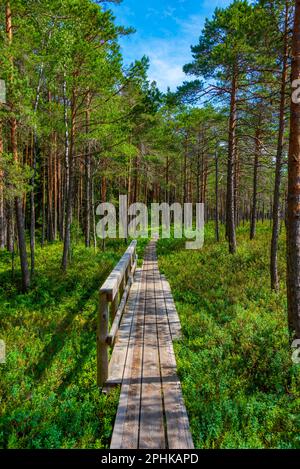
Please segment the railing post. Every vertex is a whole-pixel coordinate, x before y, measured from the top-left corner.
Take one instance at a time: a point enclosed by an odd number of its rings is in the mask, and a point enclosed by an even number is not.
[[[102,387],[105,383],[108,377],[108,346],[106,340],[108,335],[109,319],[109,313],[107,297],[106,293],[100,291],[99,298],[98,322],[97,327],[97,382],[98,386]]]
[[[121,301],[126,285],[126,272],[125,270],[124,275],[119,286],[119,298],[120,296],[119,300]]]
[[[114,319],[119,305],[119,296],[118,291],[115,296],[115,297],[111,303],[111,311],[110,309],[111,315],[111,321],[112,323]]]
[[[127,283],[127,282],[131,281],[131,263],[130,261],[127,267],[125,275],[126,277],[126,285]]]

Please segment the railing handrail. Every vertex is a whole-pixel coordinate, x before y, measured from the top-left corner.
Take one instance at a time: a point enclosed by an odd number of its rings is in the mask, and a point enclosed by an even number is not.
[[[97,327],[97,384],[102,387],[108,379],[108,368],[109,362],[108,347],[113,346],[127,301],[132,283],[137,263],[136,247],[137,241],[133,240],[118,263],[107,278],[99,290],[99,305]],[[109,317],[111,313],[112,324],[109,332]]]
[[[101,287],[100,290],[101,293],[105,293],[107,295],[108,301],[113,301],[128,267],[129,263],[133,261],[133,257],[136,249],[137,241],[133,240],[118,263],[107,278]]]

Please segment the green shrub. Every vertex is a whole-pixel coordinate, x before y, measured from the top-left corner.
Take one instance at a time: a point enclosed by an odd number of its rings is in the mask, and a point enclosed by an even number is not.
[[[229,255],[227,243],[223,241],[217,245],[214,240],[214,228],[212,224],[207,224],[203,249],[199,251],[186,251],[182,242],[160,239],[158,248],[160,269],[164,271],[170,283],[182,324],[183,338],[175,346],[179,374],[181,379],[195,445],[200,448],[300,448],[300,366],[292,364],[287,324],[285,281],[285,244],[283,234],[279,248],[279,271],[282,282],[279,295],[270,291],[269,268],[269,249],[270,233],[269,224],[258,225],[257,239],[249,242],[249,226],[241,227],[238,231],[238,253],[233,256]]]
[[[126,247],[123,243],[111,241],[107,243],[105,252],[94,253],[94,249],[87,249],[81,244],[74,246],[72,263],[67,273],[63,274],[60,268],[62,245],[54,242],[43,249],[37,247],[36,258],[36,272],[33,287],[28,294],[23,294],[18,291],[19,265],[16,263],[16,278],[12,281],[10,273],[10,256],[4,252],[0,252],[0,275],[6,282],[1,282],[0,297],[0,338],[6,340],[7,360],[5,365],[1,365],[0,386],[0,448],[101,448],[108,447],[118,402],[118,388],[108,396],[101,395],[96,385],[96,311],[98,296],[98,288],[119,259]]]

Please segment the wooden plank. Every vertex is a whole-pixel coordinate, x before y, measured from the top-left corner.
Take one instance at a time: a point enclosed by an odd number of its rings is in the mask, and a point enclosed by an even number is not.
[[[161,274],[162,287],[162,291],[165,298],[167,316],[172,337],[172,340],[177,340],[181,338],[182,334],[180,320],[178,314],[171,291],[170,285],[166,278],[164,274]]]
[[[172,342],[172,338],[167,317],[167,303],[164,297],[164,292],[165,284],[162,280],[157,269],[155,288],[156,307],[158,328],[158,335],[160,362],[165,412],[168,449],[192,449],[194,448],[189,426],[188,418],[182,394],[181,385],[177,375],[176,366],[176,361]]]
[[[106,294],[109,301],[113,301],[117,293],[124,276],[127,269],[128,265],[133,263],[133,259],[136,248],[137,241],[133,240],[120,260],[116,266],[100,288],[100,291]]]
[[[107,386],[117,385],[122,383],[125,365],[127,358],[128,349],[133,325],[133,320],[136,308],[136,303],[138,299],[141,276],[141,269],[137,269],[130,292],[128,300],[118,332],[116,337],[116,341],[109,364],[108,379],[106,383]]]
[[[146,304],[145,314],[144,335],[143,371],[142,382],[141,409],[140,422],[139,448],[166,448],[165,438],[163,408],[159,358],[156,317],[154,284],[155,280],[153,266],[153,244],[150,244],[149,254],[149,259],[146,263],[147,273]]]
[[[136,300],[132,321],[125,365],[119,405],[110,448],[150,448],[157,449],[168,448],[173,449],[186,448],[191,449],[193,446],[186,409],[184,404],[180,382],[177,375],[175,354],[173,349],[171,329],[167,312],[170,298],[170,291],[165,295],[166,282],[161,278],[156,258],[155,242],[151,242],[147,248],[141,274],[139,290]]]
[[[119,404],[110,447],[113,449],[119,449],[124,448],[133,449],[138,448],[139,424],[142,368],[144,312],[145,304],[145,289],[146,283],[144,266],[143,265],[139,291],[136,307],[128,350],[121,391]]]

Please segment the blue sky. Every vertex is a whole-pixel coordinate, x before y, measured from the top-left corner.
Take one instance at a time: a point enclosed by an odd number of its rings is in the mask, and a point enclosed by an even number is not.
[[[197,43],[206,17],[211,17],[216,7],[223,7],[229,4],[230,0],[125,0],[119,5],[108,5],[113,11],[118,24],[125,26],[131,26],[136,29],[136,33],[121,40],[121,45],[126,65],[146,54],[150,59],[149,79],[156,81],[159,87],[164,92],[168,85],[173,90],[187,78],[182,70],[183,65],[191,61],[190,46]]]

